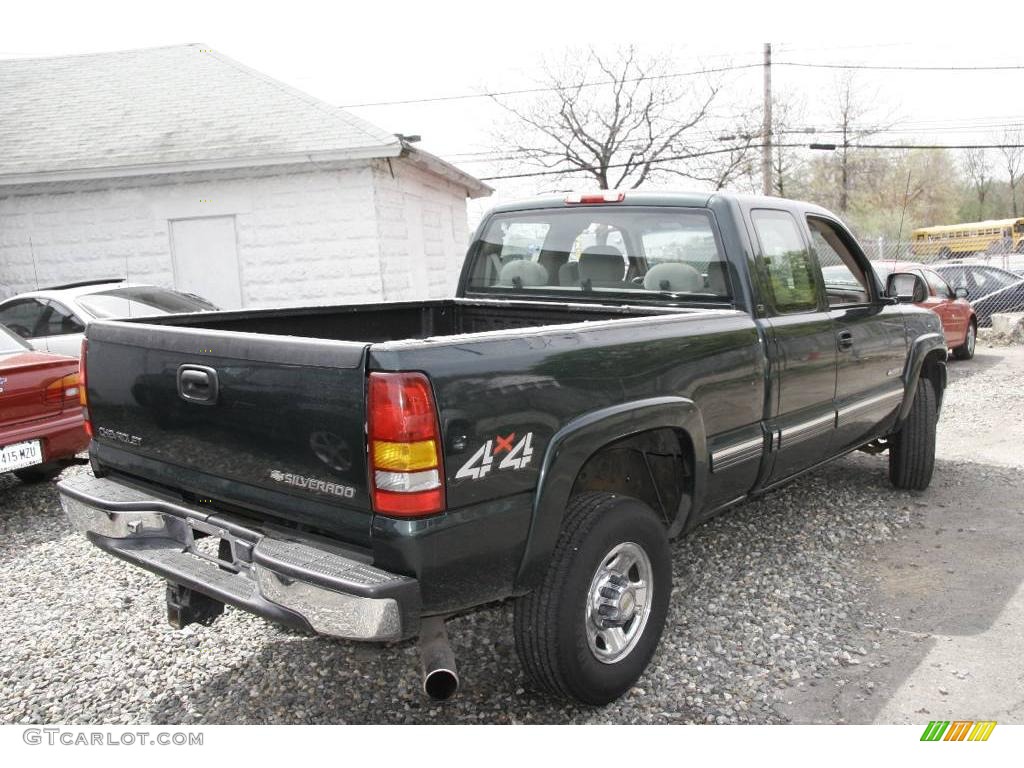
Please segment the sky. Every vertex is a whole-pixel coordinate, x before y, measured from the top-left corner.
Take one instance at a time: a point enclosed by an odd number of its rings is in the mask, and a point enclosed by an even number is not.
[[[775,62],[908,66],[963,66],[1024,65],[1024,52],[1019,45],[1020,16],[1013,4],[973,4],[974,14],[948,16],[940,4],[905,7],[869,0],[855,4],[733,2],[698,8],[686,3],[614,2],[591,0],[586,2],[418,3],[202,2],[159,4],[92,1],[88,3],[21,3],[5,9],[0,35],[0,58],[51,56],[201,42],[270,75],[353,112],[388,131],[423,136],[420,146],[483,178],[498,171],[490,162],[474,162],[473,154],[493,149],[492,127],[503,118],[503,110],[486,97],[384,106],[350,106],[377,102],[434,98],[531,87],[537,83],[540,61],[591,45],[605,50],[627,44],[670,53],[683,70],[760,62],[763,42],[772,41]],[[946,143],[991,142],[1001,126],[1024,122],[1024,70],[959,72],[863,71],[858,74],[859,88],[877,99],[879,112],[894,121],[886,140]],[[773,67],[773,88],[804,102],[807,127],[829,128],[825,113],[836,71],[780,66]],[[722,76],[733,104],[750,103],[761,91],[761,70],[754,68]],[[520,182],[497,181],[495,200],[542,192],[550,180],[532,179]],[[957,35],[964,23],[978,32]]]

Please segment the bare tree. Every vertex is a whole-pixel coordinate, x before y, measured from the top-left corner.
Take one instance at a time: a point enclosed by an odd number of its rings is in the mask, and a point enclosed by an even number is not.
[[[797,150],[786,138],[804,122],[804,109],[803,102],[790,97],[780,96],[772,96],[772,130],[775,141],[772,149],[773,181],[773,191],[780,198],[792,193],[790,186],[794,176],[801,163],[801,158]]]
[[[663,168],[664,172],[702,182],[717,191],[729,186],[749,187],[749,191],[755,191],[755,183],[759,177],[759,149],[761,145],[761,131],[756,112],[752,111],[735,126],[731,133],[723,133],[715,137],[718,146],[689,160],[680,168],[670,166]]]
[[[859,170],[856,149],[853,145],[858,141],[885,130],[892,122],[891,118],[879,118],[873,106],[878,103],[877,93],[872,96],[864,95],[853,71],[846,71],[836,80],[836,99],[831,117],[837,122],[837,129],[840,139],[837,143],[838,187],[838,208],[841,213],[846,213],[849,207],[850,193]]]
[[[984,219],[986,198],[991,190],[993,183],[991,161],[987,152],[984,148],[974,148],[963,151],[962,159],[963,169],[969,184],[976,196],[978,203],[978,219]]]
[[[1024,173],[1024,148],[1020,145],[1024,144],[1024,132],[1019,126],[1012,129],[1005,130],[1000,143],[1004,145],[999,149],[1003,162],[1003,166],[1008,175],[1012,210],[1012,218],[1018,218],[1017,188]]]
[[[591,49],[583,55],[570,54],[558,66],[544,64],[542,84],[550,90],[534,95],[525,103],[494,97],[512,119],[495,133],[497,148],[519,162],[554,176],[585,176],[593,179],[600,188],[639,187],[655,175],[664,172],[684,173],[687,161],[709,157],[711,153],[726,155],[744,144],[708,147],[711,140],[706,129],[702,135],[695,128],[709,125],[709,110],[718,92],[718,86],[709,80],[673,77],[667,59],[643,57],[635,47],[628,47],[608,56]],[[715,184],[725,184],[743,163],[734,158],[713,174]]]

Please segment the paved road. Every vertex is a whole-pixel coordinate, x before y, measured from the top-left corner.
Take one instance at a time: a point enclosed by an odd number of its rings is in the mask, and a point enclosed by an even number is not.
[[[936,477],[930,489],[914,500],[922,513],[896,540],[873,545],[866,551],[860,570],[863,580],[875,583],[868,597],[874,612],[887,618],[874,634],[877,646],[865,664],[838,668],[814,685],[794,686],[780,708],[793,722],[922,723],[932,719],[993,719],[1001,722],[1024,723],[1024,545],[1024,348],[981,349],[973,362],[950,362],[950,390],[941,420]]]

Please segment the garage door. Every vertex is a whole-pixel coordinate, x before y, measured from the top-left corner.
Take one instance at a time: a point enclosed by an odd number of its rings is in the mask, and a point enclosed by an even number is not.
[[[235,222],[235,216],[222,216],[171,220],[170,231],[175,287],[180,290],[198,295],[225,309],[241,308],[242,304],[241,285],[237,252]]]

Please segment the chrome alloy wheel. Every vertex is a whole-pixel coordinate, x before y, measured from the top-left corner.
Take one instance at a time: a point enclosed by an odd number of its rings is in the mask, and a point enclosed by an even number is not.
[[[585,622],[590,650],[600,663],[612,664],[626,657],[639,642],[651,612],[653,588],[651,562],[645,551],[637,543],[625,542],[616,546],[604,556],[592,579],[585,609]]]
[[[976,344],[976,331],[974,323],[969,323],[968,332],[966,342],[966,347],[968,354],[973,356]]]

